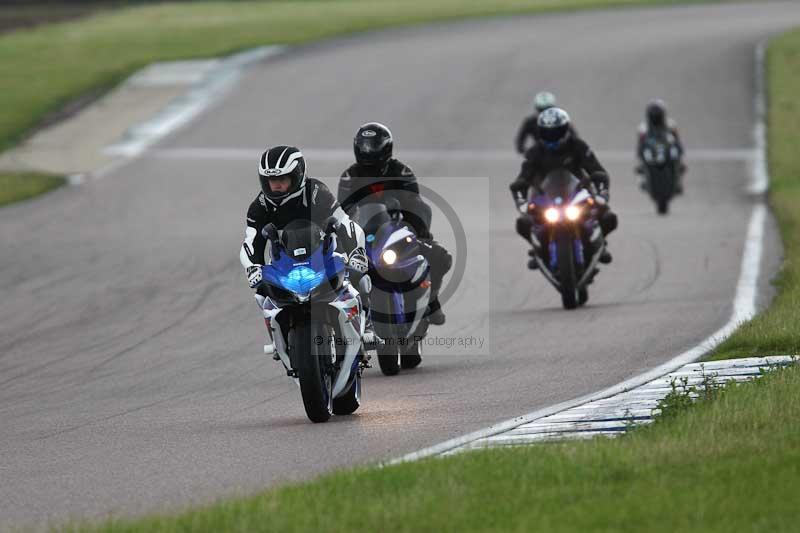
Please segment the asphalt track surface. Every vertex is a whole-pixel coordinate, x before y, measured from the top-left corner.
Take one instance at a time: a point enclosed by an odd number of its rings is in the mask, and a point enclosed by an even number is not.
[[[166,509],[309,477],[342,466],[389,459],[523,413],[605,388],[665,361],[708,336],[729,318],[752,199],[744,192],[751,174],[741,152],[752,147],[754,47],[758,41],[800,22],[800,3],[763,3],[599,12],[461,22],[356,36],[301,48],[255,66],[222,102],[150,152],[97,180],[0,211],[0,518],[5,525]],[[448,324],[431,332],[437,338],[484,338],[484,346],[431,346],[421,368],[387,379],[375,368],[365,375],[365,403],[356,415],[315,426],[305,418],[298,390],[275,362],[260,354],[264,328],[237,261],[245,211],[256,192],[255,168],[259,149],[268,144],[295,143],[307,149],[313,175],[336,176],[345,166],[353,131],[366,120],[383,120],[394,130],[398,157],[427,149],[413,164],[424,184],[442,195],[457,213],[468,237],[465,277],[447,304]],[[507,185],[520,163],[511,151],[512,138],[534,90],[550,87],[572,114],[582,135],[604,155],[612,177],[612,201],[622,223],[610,241],[616,261],[596,279],[587,308],[568,313],[539,274],[526,271],[524,243],[515,235]],[[687,193],[664,219],[635,187],[631,170],[635,128],[647,98],[658,95],[669,101],[689,149]],[[772,224],[765,243],[762,287],[776,270],[780,253]],[[453,233],[438,209],[433,230],[446,245],[454,247]]]

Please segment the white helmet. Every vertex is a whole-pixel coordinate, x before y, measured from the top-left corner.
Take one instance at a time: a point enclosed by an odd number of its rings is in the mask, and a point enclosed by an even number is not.
[[[556,98],[552,93],[548,92],[540,92],[535,95],[533,104],[536,111],[540,113],[548,109],[556,106]]]
[[[306,164],[302,153],[297,147],[281,145],[268,149],[262,153],[259,165],[259,179],[264,196],[273,203],[279,205],[285,200],[299,196],[305,188],[306,178]],[[273,192],[269,184],[269,180],[284,177],[290,177],[292,182],[287,192]]]

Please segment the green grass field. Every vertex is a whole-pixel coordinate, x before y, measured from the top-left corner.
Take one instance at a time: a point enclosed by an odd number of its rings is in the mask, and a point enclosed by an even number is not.
[[[701,402],[615,440],[601,439],[478,452],[379,469],[365,468],[337,472],[314,481],[267,491],[254,497],[230,500],[177,514],[107,522],[100,525],[75,526],[75,531],[129,532],[240,531],[354,531],[411,532],[424,531],[671,532],[675,531],[730,532],[794,532],[800,523],[800,497],[794,490],[800,482],[800,366],[768,374],[758,381],[727,387],[712,401]],[[800,156],[792,145],[800,136],[800,107],[794,100],[800,89],[800,30],[775,40],[770,49],[768,65],[770,105],[770,167],[773,177],[771,200],[781,223],[787,258],[779,284],[781,292],[772,308],[725,343],[719,354],[726,356],[798,351],[798,334],[791,325],[798,325],[798,235]]]
[[[36,173],[22,172],[20,173],[0,173],[0,208],[4,205],[30,198],[51,190],[65,183],[64,177]]]

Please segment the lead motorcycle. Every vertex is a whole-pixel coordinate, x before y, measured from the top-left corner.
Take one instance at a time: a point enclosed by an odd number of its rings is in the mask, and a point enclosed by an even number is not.
[[[593,185],[587,180],[581,180],[566,169],[559,169],[548,173],[538,190],[534,190],[528,199],[516,197],[519,211],[531,218],[531,239],[536,253],[534,257],[542,274],[561,295],[563,307],[570,310],[583,305],[588,301],[588,288],[599,271],[598,262],[606,244],[599,223],[599,218],[606,206],[603,198],[593,193]]]
[[[379,365],[384,375],[396,375],[400,370],[414,368],[420,364],[422,352],[421,342],[427,333],[429,322],[425,316],[431,293],[430,267],[426,258],[420,254],[420,245],[411,226],[403,222],[399,209],[391,211],[383,202],[362,203],[351,216],[364,229],[372,290],[371,295],[371,315],[376,333],[383,341],[377,348]]]
[[[333,415],[351,414],[359,408],[361,400],[361,375],[365,364],[362,345],[365,317],[358,291],[349,282],[344,255],[336,252],[335,219],[331,219],[324,230],[309,221],[295,221],[286,226],[279,238],[275,225],[269,224],[261,233],[269,241],[272,261],[262,267],[262,281],[256,296],[273,343],[265,346],[264,351],[282,364],[288,374],[299,386],[307,417],[314,422],[325,422]]]
[[[663,215],[668,214],[670,201],[675,197],[680,165],[681,154],[674,136],[670,132],[663,136],[649,135],[645,138],[641,152],[641,157],[644,163],[645,181],[645,188],[656,205],[657,213]]]

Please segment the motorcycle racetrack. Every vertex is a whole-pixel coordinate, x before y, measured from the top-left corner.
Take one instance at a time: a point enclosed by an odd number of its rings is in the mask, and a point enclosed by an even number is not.
[[[518,415],[606,388],[658,365],[702,341],[729,319],[753,200],[747,191],[752,175],[755,82],[753,49],[763,40],[800,22],[800,3],[758,3],[603,11],[467,21],[362,34],[294,49],[251,67],[238,85],[198,119],[138,157],[85,183],[0,211],[0,520],[13,524],[161,510],[310,477],[336,468],[391,459]],[[430,329],[422,366],[387,378],[376,367],[365,372],[363,405],[356,414],[313,425],[306,417],[298,389],[278,363],[260,353],[266,331],[237,259],[248,205],[258,191],[257,158],[266,145],[295,144],[305,152],[311,176],[323,177],[335,191],[336,177],[352,162],[351,137],[361,123],[374,120],[388,124],[395,136],[395,155],[414,168],[434,207],[433,232],[465,269],[445,307],[447,325]],[[539,273],[526,269],[527,245],[514,233],[515,212],[507,186],[520,170],[512,139],[537,90],[552,90],[611,175],[611,202],[621,224],[608,240],[615,262],[600,269],[586,308],[564,311],[559,296]],[[649,98],[664,97],[679,126],[687,152],[686,194],[673,202],[670,215],[659,218],[651,201],[639,191],[633,174],[636,129]],[[761,268],[761,304],[769,301],[769,280],[781,262],[777,231],[768,219]]]

